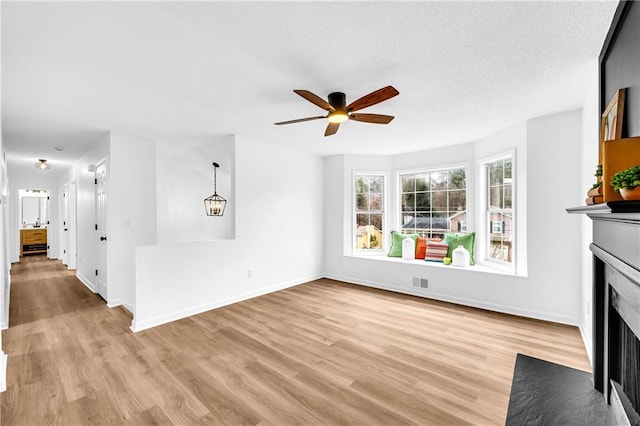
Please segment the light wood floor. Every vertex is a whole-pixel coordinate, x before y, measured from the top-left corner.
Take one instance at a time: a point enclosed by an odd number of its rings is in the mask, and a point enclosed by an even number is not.
[[[109,309],[58,262],[36,257],[12,266],[10,328],[3,332],[4,351],[8,353],[8,390],[0,396],[2,425],[177,424],[210,425],[358,424],[369,425],[504,424],[515,358],[518,352],[589,371],[588,360],[577,328],[489,312],[325,280],[320,280],[134,334],[129,329],[131,315],[121,308]]]

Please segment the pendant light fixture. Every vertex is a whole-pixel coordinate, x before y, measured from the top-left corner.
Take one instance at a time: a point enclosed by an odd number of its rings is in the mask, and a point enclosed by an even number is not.
[[[48,164],[46,159],[39,159],[38,162],[35,163],[35,167],[42,170],[47,170],[51,168],[52,167]]]
[[[226,206],[227,201],[222,197],[217,194],[217,180],[216,169],[220,167],[219,164],[214,162],[212,164],[214,168],[214,194],[204,199],[205,208],[207,216],[223,216]]]

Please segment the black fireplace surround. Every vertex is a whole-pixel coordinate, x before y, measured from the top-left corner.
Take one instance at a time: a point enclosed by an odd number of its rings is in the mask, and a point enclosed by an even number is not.
[[[593,376],[594,388],[603,393],[605,398],[611,405],[619,424],[640,425],[640,326],[640,202],[621,201],[568,209],[569,213],[586,213],[593,221],[593,241],[590,247],[593,257]]]

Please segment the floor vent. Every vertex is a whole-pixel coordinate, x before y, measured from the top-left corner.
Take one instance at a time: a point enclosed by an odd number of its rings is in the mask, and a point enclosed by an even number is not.
[[[428,289],[429,287],[429,280],[425,278],[414,277],[412,287],[417,288]]]

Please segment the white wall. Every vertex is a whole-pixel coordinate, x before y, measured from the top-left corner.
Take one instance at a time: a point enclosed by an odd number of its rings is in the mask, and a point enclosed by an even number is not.
[[[0,131],[0,234],[0,329],[5,329],[8,325],[8,295],[10,288],[10,281],[8,243],[7,233],[8,229],[8,182],[7,175],[6,160],[1,133]],[[3,350],[2,339],[2,334],[0,331],[0,392],[6,391],[6,380],[7,356]],[[1,118],[0,120],[0,129],[1,127]]]
[[[580,164],[581,164],[581,193],[586,199],[586,191],[597,181],[594,176],[598,162],[599,138],[599,95],[598,91],[599,85],[598,62],[595,58],[591,64],[589,76],[591,80],[590,89],[584,101],[582,113],[582,135]],[[588,247],[592,240],[592,221],[584,214],[574,218],[580,221],[582,238],[580,243],[581,253],[582,314],[581,323],[581,331],[589,357],[592,361],[592,338],[593,326],[592,319],[593,293],[592,289],[593,265],[593,256]],[[581,200],[576,205],[581,205],[585,202]]]
[[[236,206],[236,238],[232,240],[207,241],[164,244],[138,247],[136,251],[136,302],[132,329],[136,331],[234,302],[318,278],[321,272],[323,237],[323,206],[322,159],[311,155],[243,137],[235,136],[235,198],[228,201]]]
[[[581,139],[580,110],[532,120],[471,144],[397,156],[392,159],[392,168],[397,170],[442,164],[457,164],[469,162],[473,170],[476,160],[503,152],[510,147],[516,150],[517,183],[518,187],[517,208],[523,215],[517,219],[527,229],[528,240],[520,242],[519,251],[527,254],[527,276],[518,276],[478,272],[433,266],[423,263],[410,264],[344,256],[345,232],[351,219],[351,171],[364,166],[355,156],[333,157],[324,159],[325,185],[325,226],[327,233],[325,252],[325,275],[336,279],[520,315],[574,324],[581,322],[580,255],[574,243],[581,238],[580,225],[565,213],[565,208],[576,204],[581,193],[579,155]],[[422,293],[412,289],[412,277],[429,278],[431,289]],[[471,205],[476,202],[471,196]]]
[[[123,305],[133,311],[135,304],[135,282],[136,278],[135,251],[136,246],[156,244],[156,170],[155,163],[156,153],[155,144],[153,140],[112,132],[110,136],[109,157],[107,168],[106,214],[107,220],[107,301],[109,306]]]
[[[156,181],[157,187],[157,240],[159,244],[227,239],[235,239],[235,195],[232,184],[234,157],[234,136],[216,136],[203,141],[157,141],[157,151]],[[223,217],[209,217],[204,214],[204,199],[213,194],[213,161],[221,165],[217,170],[217,193],[228,201]]]

